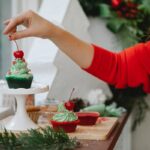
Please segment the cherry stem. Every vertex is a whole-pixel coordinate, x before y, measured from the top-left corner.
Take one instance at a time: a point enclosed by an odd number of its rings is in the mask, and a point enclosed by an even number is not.
[[[69,100],[70,101],[73,93],[75,89],[76,88],[73,88],[70,95]]]
[[[18,45],[15,39],[14,42],[17,48],[18,51],[19,49]]]

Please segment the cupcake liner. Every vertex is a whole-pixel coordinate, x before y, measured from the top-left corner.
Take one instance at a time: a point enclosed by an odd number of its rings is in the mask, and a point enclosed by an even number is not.
[[[24,78],[20,78],[6,77],[6,80],[8,84],[8,87],[11,88],[17,89],[18,88],[26,88],[26,89],[30,88],[32,83],[33,77],[27,78],[29,79]]]
[[[64,131],[68,133],[75,132],[76,128],[79,123],[79,120],[77,120],[69,122],[60,122],[52,120],[50,121],[54,129],[57,130],[63,129]]]

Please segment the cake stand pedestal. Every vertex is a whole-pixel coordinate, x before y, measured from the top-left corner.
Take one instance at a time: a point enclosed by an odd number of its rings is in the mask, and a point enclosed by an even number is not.
[[[26,96],[30,94],[37,94],[41,93],[46,92],[49,90],[49,86],[40,84],[38,83],[32,83],[32,87],[29,89],[25,89],[21,88],[17,89],[9,89],[6,82],[4,81],[3,83],[1,80],[0,85],[0,94],[4,94],[11,95],[15,96],[17,104],[17,110],[15,114],[11,120],[6,124],[4,125],[7,130],[16,131],[24,131],[30,129],[37,129],[38,127],[38,125],[33,122],[29,117],[26,111],[26,105],[25,107],[26,100]]]

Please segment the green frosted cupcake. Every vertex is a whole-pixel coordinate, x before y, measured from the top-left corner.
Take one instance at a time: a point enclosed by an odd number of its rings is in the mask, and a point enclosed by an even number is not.
[[[8,72],[5,77],[8,84],[9,88],[16,88],[14,89],[21,88],[26,88],[26,89],[31,87],[32,81],[33,79],[33,75],[29,72],[31,71],[27,68],[27,64],[24,59],[23,56],[24,55],[22,51],[16,51],[14,54],[14,55],[16,58],[13,62],[11,67],[9,71]],[[16,53],[20,54],[20,53],[23,55],[15,55]],[[16,57],[17,56],[19,57]]]

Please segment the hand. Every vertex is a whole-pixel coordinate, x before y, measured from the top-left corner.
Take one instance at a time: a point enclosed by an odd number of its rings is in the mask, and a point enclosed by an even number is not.
[[[91,63],[93,58],[94,52],[92,45],[81,40],[76,37],[70,33],[59,27],[55,25],[38,15],[32,11],[28,11],[24,13],[23,13],[17,17],[11,19],[4,22],[6,26],[3,33],[6,35],[8,35],[10,40],[15,40],[27,37],[35,37],[46,38],[50,40],[55,43],[60,50],[61,50],[67,55],[80,66],[83,68],[85,68],[89,67]],[[18,31],[16,29],[18,25],[24,25],[26,28],[24,30]]]
[[[24,13],[23,13],[17,17],[10,19],[4,22],[4,23],[6,26],[3,33],[6,35],[9,35],[10,40],[15,40],[20,39],[26,37],[33,37],[31,36],[43,38],[48,38],[52,31],[51,32],[52,23],[51,23],[37,14],[30,10]],[[16,30],[18,25],[22,25],[26,27],[24,30],[20,31],[18,31]]]

